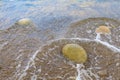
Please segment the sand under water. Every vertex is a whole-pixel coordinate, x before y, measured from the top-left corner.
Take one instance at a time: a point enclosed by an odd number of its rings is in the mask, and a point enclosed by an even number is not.
[[[120,27],[120,22],[116,20],[107,18],[90,18],[80,21],[71,23],[70,26],[67,26],[62,29],[58,33],[57,31],[53,32],[49,28],[44,30],[40,30],[36,27],[34,23],[31,22],[29,25],[20,25],[16,23],[8,29],[0,31],[0,80],[120,80],[120,31],[119,33]],[[62,55],[62,51],[61,51],[63,46],[69,43],[73,43],[78,44],[83,47],[86,51],[88,56],[88,60],[83,64],[78,64],[71,61],[67,59]],[[102,25],[107,26],[111,29],[111,34],[102,34],[100,35],[100,39],[96,39],[97,35],[95,32],[96,28],[97,28]]]

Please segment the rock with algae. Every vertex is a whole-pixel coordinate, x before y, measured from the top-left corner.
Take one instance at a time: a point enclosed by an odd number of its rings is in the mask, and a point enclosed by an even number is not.
[[[87,55],[86,52],[80,45],[76,44],[67,44],[63,47],[62,51],[63,55],[69,59],[70,60],[77,63],[85,63],[87,59]]]

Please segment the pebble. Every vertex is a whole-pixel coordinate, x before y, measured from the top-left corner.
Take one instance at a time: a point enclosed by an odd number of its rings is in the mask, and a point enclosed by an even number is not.
[[[27,25],[31,23],[32,21],[28,18],[22,18],[24,19],[20,19],[18,22],[19,25]]]
[[[84,48],[77,44],[67,44],[63,47],[62,51],[63,55],[70,60],[77,63],[85,63],[87,60],[87,56],[86,51],[83,49]]]

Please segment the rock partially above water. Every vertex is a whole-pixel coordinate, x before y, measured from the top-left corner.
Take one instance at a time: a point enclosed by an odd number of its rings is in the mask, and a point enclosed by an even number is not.
[[[111,32],[109,28],[110,27],[104,26],[99,26],[96,30],[95,32],[101,34],[110,34]]]
[[[20,19],[17,23],[20,25],[29,25],[32,21],[28,18],[22,18],[24,19]]]
[[[69,59],[77,63],[85,63],[87,59],[87,56],[86,51],[82,48],[83,47],[77,44],[67,44],[63,47],[62,51],[63,55]]]

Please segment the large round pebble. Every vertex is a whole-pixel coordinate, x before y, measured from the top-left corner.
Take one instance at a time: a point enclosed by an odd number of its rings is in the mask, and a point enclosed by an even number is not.
[[[77,63],[85,63],[87,59],[87,55],[86,52],[80,45],[76,44],[67,44],[63,47],[62,51],[63,55],[70,60]]]

